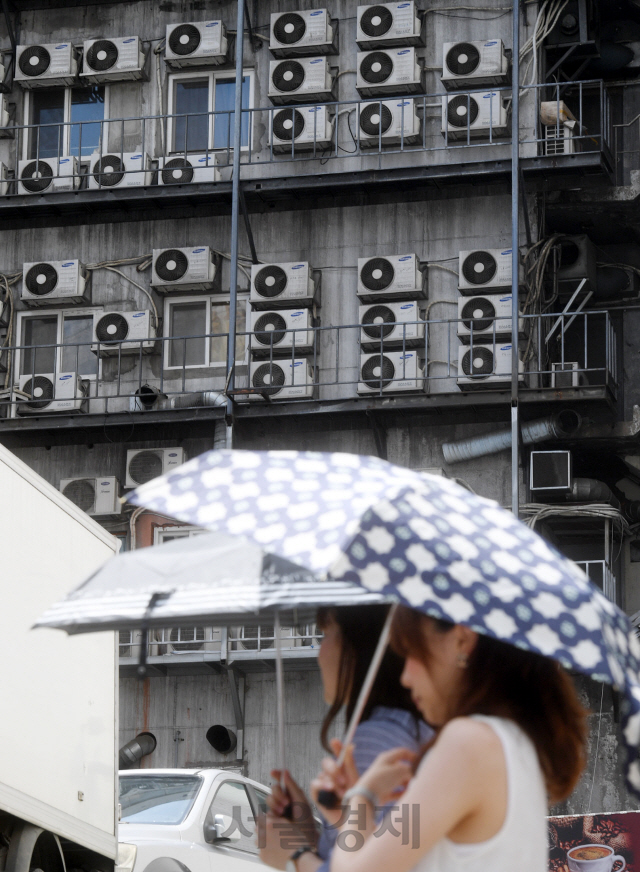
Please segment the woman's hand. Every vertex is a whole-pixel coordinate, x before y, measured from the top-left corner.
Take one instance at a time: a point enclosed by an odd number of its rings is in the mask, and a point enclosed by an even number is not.
[[[280,870],[285,870],[288,861],[296,846],[305,843],[304,838],[296,826],[286,819],[268,813],[259,815],[256,820],[257,844],[259,848],[259,853],[262,863]]]
[[[378,755],[367,771],[357,780],[356,786],[361,786],[370,791],[377,797],[379,807],[385,805],[400,797],[404,792],[413,774],[413,763],[416,758],[416,753],[406,748],[396,748]]]
[[[310,792],[313,799],[325,819],[329,824],[336,825],[343,817],[341,804],[342,798],[345,792],[358,781],[359,774],[353,758],[353,745],[349,746],[346,753],[344,764],[338,768],[337,760],[342,749],[342,743],[337,738],[329,742],[336,758],[323,758],[321,771],[310,784]],[[328,809],[320,804],[318,797],[319,791],[328,791],[334,793],[338,799],[337,809]]]
[[[305,836],[304,844],[315,848],[318,840],[318,834],[311,806],[304,792],[292,777],[289,771],[285,770],[272,770],[271,775],[274,780],[270,796],[267,797],[267,804],[270,814],[277,818],[283,817],[285,810],[290,806],[291,816],[291,821]],[[283,777],[285,789],[282,788],[281,784]]]

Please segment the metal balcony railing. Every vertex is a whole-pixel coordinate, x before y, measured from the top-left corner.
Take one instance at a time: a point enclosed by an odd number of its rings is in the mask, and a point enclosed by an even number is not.
[[[429,393],[436,402],[438,395],[468,393],[482,389],[509,390],[511,375],[511,335],[496,332],[496,320],[482,332],[474,328],[475,321],[430,318],[391,326],[384,324],[320,326],[258,334],[246,331],[236,334],[236,401],[337,399],[411,392]],[[0,418],[56,414],[142,412],[152,409],[168,411],[214,404],[212,392],[225,392],[228,372],[225,365],[228,333],[208,333],[185,337],[161,337],[151,344],[148,339],[106,343],[81,343],[9,346],[1,352],[5,389],[0,392]],[[608,311],[584,311],[568,313],[521,316],[519,325],[520,377],[521,391],[566,391],[606,387],[614,397],[618,386],[616,332]],[[216,355],[206,354],[207,364],[194,359],[195,346],[204,356],[207,345],[217,348]],[[152,362],[162,354],[162,367]]]
[[[416,154],[416,166],[483,160],[483,149],[488,161],[498,155],[494,148],[510,144],[510,87],[477,90],[308,104],[243,109],[241,162],[248,178],[275,176],[284,162],[309,163],[298,172],[316,173],[313,161],[332,162],[331,172],[348,172],[360,165],[370,170],[372,157],[377,157],[378,166],[398,166],[393,156]],[[15,138],[11,159],[2,158],[8,169],[7,177],[0,181],[0,192],[7,195],[93,188],[111,190],[118,187],[185,184],[191,181],[216,181],[221,169],[232,167],[233,111],[169,114],[38,125],[20,125],[1,131]],[[609,152],[612,136],[609,96],[601,80],[529,86],[521,90],[521,147],[523,156],[559,156],[586,152]],[[198,158],[199,173],[180,172],[180,166],[166,167],[166,162],[191,156]],[[556,124],[541,125],[539,104],[557,105]],[[570,128],[561,122],[560,104],[567,105],[577,121]]]

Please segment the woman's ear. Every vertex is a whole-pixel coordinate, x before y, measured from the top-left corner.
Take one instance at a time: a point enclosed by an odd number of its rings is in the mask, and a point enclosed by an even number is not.
[[[475,649],[478,639],[478,634],[467,626],[459,624],[461,625],[456,625],[456,634],[457,650],[458,654],[466,658],[468,658]]]

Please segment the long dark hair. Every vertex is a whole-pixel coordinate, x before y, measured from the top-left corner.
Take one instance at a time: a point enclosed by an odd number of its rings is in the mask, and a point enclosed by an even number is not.
[[[336,695],[323,721],[320,735],[322,746],[331,754],[328,738],[330,727],[340,711],[344,706],[347,722],[351,718],[370,663],[388,613],[389,605],[370,605],[363,607],[343,607],[318,609],[317,624],[323,630],[331,621],[335,621],[341,632],[341,653]],[[412,701],[409,691],[400,685],[400,678],[403,668],[403,659],[389,648],[383,658],[378,673],[361,718],[361,722],[367,720],[376,706],[385,706],[408,711],[414,716],[417,739],[420,715]]]
[[[511,718],[528,735],[535,747],[550,799],[556,803],[569,796],[579,779],[586,761],[587,713],[580,702],[570,677],[555,661],[480,634],[464,673],[464,682],[453,717],[481,714]],[[391,646],[402,657],[414,657],[428,666],[431,656],[425,630],[430,623],[436,632],[447,633],[455,624],[427,617],[412,609],[399,607],[394,617],[391,635]]]

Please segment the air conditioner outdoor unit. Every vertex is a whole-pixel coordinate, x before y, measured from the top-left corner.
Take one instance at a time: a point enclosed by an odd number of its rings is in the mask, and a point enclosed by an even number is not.
[[[4,163],[0,161],[0,196],[4,196],[7,194],[9,182],[8,177],[8,168]]]
[[[448,141],[462,140],[472,138],[502,137],[508,134],[508,117],[503,92],[491,91],[466,94],[447,95],[442,98],[442,132]]]
[[[270,143],[274,153],[288,153],[314,149],[323,150],[332,145],[334,125],[329,109],[324,105],[296,108],[284,108],[271,112],[271,132]]]
[[[22,416],[44,414],[58,412],[81,411],[85,398],[85,391],[79,375],[74,372],[20,375],[18,389],[31,398],[17,406],[17,414]]]
[[[165,62],[172,68],[177,68],[207,64],[213,64],[217,65],[225,63],[227,59],[228,44],[225,27],[221,20],[210,20],[201,22],[191,22],[166,26]]]
[[[132,658],[139,648],[142,640],[142,631],[124,630],[118,631],[118,656],[121,658]]]
[[[139,152],[123,153],[94,154],[91,159],[89,178],[89,190],[120,187],[141,187],[151,184],[152,176],[149,155]]]
[[[10,126],[10,115],[6,96],[2,94],[2,98],[0,101],[0,137],[5,138],[13,137],[15,132],[13,127]]]
[[[421,67],[414,47],[398,48],[357,53],[356,60],[357,71],[356,88],[361,97],[370,97],[393,94],[401,95],[421,92],[423,88]]]
[[[265,649],[273,648],[275,642],[273,625],[264,625],[260,627],[254,626],[245,626],[238,628],[238,638],[242,647],[246,650],[255,651]],[[281,638],[289,635],[290,628],[286,627],[281,627]]]
[[[302,358],[292,360],[288,358],[276,361],[252,362],[250,366],[250,388],[257,392],[251,395],[252,399],[284,400],[310,398],[313,396],[314,384],[314,376],[313,369],[308,359]]]
[[[66,260],[62,261],[31,263],[23,263],[23,281],[21,299],[26,305],[32,307],[63,304],[84,304],[90,301],[83,266],[78,260]]]
[[[165,631],[165,638],[168,642],[168,653],[173,653],[177,654],[195,651],[203,650],[205,645],[206,637],[206,632],[204,627],[177,627]]]
[[[256,309],[271,309],[286,308],[294,306],[311,306],[314,299],[316,288],[312,275],[312,270],[308,262],[288,262],[286,263],[256,264],[251,266],[251,280],[250,303]]]
[[[483,249],[471,251],[459,251],[459,291],[465,295],[476,295],[480,290],[489,289],[511,288],[512,282],[512,249]]]
[[[566,492],[571,490],[573,484],[572,465],[572,453],[566,450],[544,451],[534,451],[530,455],[530,491],[547,491]]]
[[[423,288],[423,276],[420,270],[420,262],[416,254],[406,254],[402,255],[380,256],[358,259],[358,277],[357,296],[364,302],[375,302],[381,299],[386,300],[420,298],[425,296]]]
[[[562,294],[571,293],[577,288],[583,279],[587,279],[582,291],[596,290],[596,282],[597,259],[595,246],[586,235],[562,236],[558,242],[559,250],[559,261],[556,278],[559,285],[564,286],[560,288]]]
[[[586,383],[586,374],[582,371],[585,367],[576,361],[563,362],[551,362],[551,387],[558,390],[561,390],[580,387]]]
[[[125,38],[84,40],[83,68],[80,76],[86,81],[98,83],[122,80],[135,80],[143,78],[143,70],[145,63],[145,55],[138,36],[130,36]]]
[[[197,246],[190,248],[174,248],[153,250],[152,272],[151,285],[160,292],[196,290],[209,290],[213,287],[216,274],[216,269],[211,248],[207,246]]]
[[[460,345],[458,356],[458,373],[457,382],[458,386],[466,388],[492,388],[498,386],[508,386],[511,382],[512,344],[477,344],[471,345]],[[519,382],[524,381],[524,368],[521,359],[519,365]]]
[[[148,354],[153,352],[155,347],[155,330],[152,326],[151,312],[147,310],[134,312],[108,312],[95,318],[93,340],[95,344],[90,349],[101,357],[128,355]]]
[[[78,161],[75,156],[62,156],[58,158],[40,158],[29,160],[20,160],[18,166],[18,194],[38,194],[56,192],[72,191],[79,187],[80,179]]]
[[[16,46],[16,62],[14,78],[23,88],[36,88],[48,86],[58,86],[73,85],[77,75],[77,60],[71,43],[60,42],[49,44]]]
[[[311,311],[305,307],[300,309],[282,309],[274,311],[255,311],[250,313],[251,344],[250,351],[256,356],[268,356],[272,353],[277,355],[283,352],[290,356],[294,353],[303,354],[312,352],[314,344],[314,333],[312,329],[312,322]]]
[[[358,118],[359,126],[359,138],[361,147],[373,147],[399,144],[410,145],[419,141],[421,125],[414,100],[408,99],[396,99],[385,101],[377,101],[360,105]]]
[[[423,364],[415,351],[386,351],[382,353],[360,354],[360,378],[356,391],[361,394],[380,393],[391,393],[424,390],[425,381]]]
[[[576,151],[576,143],[574,139],[574,129],[561,123],[558,125],[543,125],[544,137],[544,152],[545,156],[554,156],[566,154],[574,154]]]
[[[474,41],[454,43],[443,43],[443,67],[442,82],[447,90],[505,85],[509,83],[509,60],[505,52],[504,45],[501,39],[492,39],[484,41]]]
[[[396,2],[380,4],[357,6],[357,34],[356,39],[358,46],[362,49],[373,49],[377,47],[391,47],[405,45],[424,45],[421,22],[415,2]]]
[[[297,10],[293,12],[279,13],[272,13],[270,20],[270,50],[274,57],[283,58],[307,55],[330,54],[337,54],[336,36],[329,13],[326,8],[307,10]]]
[[[458,302],[458,319],[457,334],[459,339],[464,343],[503,341],[510,340],[512,335],[512,294],[489,294],[484,296],[474,297],[461,296]],[[519,335],[524,335],[527,325],[527,321],[521,317],[519,325]]]
[[[127,450],[125,487],[134,488],[170,471],[177,467],[186,461],[184,449],[177,447],[171,448]]]
[[[191,154],[158,158],[158,184],[164,185],[219,182],[220,178],[220,173],[218,165],[220,159],[217,153]]]
[[[359,307],[359,321],[361,325],[360,342],[362,348],[371,351],[379,351],[381,347],[390,347],[411,348],[424,344],[425,324],[422,320],[418,302],[414,301],[391,303],[383,303],[379,301],[371,305],[363,305]]]
[[[114,477],[107,476],[100,478],[74,478],[60,480],[59,490],[78,507],[90,515],[120,515],[122,508],[119,498],[119,487],[118,480]]]
[[[334,80],[327,57],[319,57],[274,61],[269,62],[270,82],[268,95],[272,103],[279,105],[290,103],[307,103],[315,101],[326,101],[334,99],[333,90]]]

